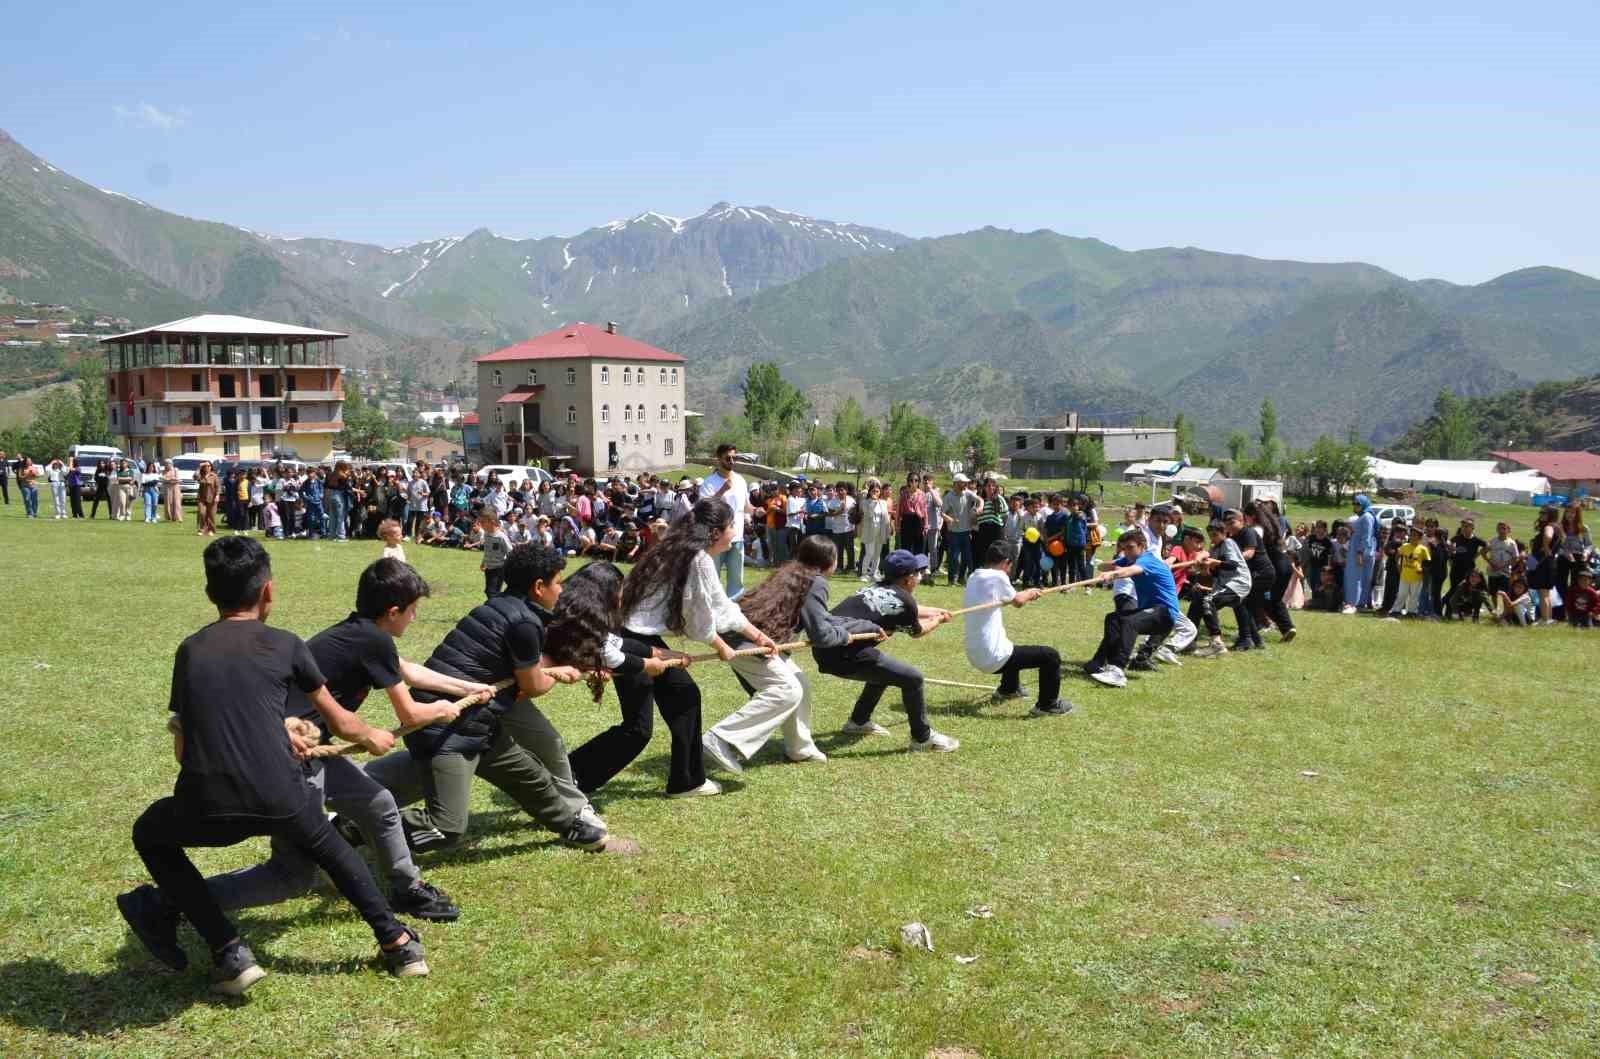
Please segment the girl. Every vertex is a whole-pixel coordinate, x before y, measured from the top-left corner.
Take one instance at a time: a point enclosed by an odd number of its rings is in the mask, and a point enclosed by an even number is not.
[[[752,698],[742,707],[722,720],[703,736],[704,752],[728,772],[742,773],[741,759],[747,760],[760,750],[774,731],[782,727],[786,756],[791,762],[826,761],[826,756],[814,745],[810,724],[812,709],[809,680],[787,654],[734,657],[730,664]],[[820,627],[842,623],[828,613],[828,577],[834,570],[839,552],[831,539],[812,535],[801,540],[794,557],[756,589],[743,595],[738,605],[748,620],[774,642],[786,642],[803,624],[810,639],[820,643],[826,634]],[[749,645],[729,638],[735,649]]]
[[[616,635],[620,627],[623,572],[609,562],[592,562],[581,568],[570,578],[563,581],[562,593],[547,628],[543,652],[549,664],[574,666],[590,672],[589,686],[596,703],[602,700],[606,681],[597,678],[601,670],[616,674],[656,677],[674,665],[687,666],[687,656],[677,652],[656,650],[641,642]]]
[[[84,519],[84,514],[82,508],[82,492],[85,482],[85,472],[76,457],[71,457],[68,462],[67,487],[70,502],[72,519]]]
[[[1512,538],[1509,524],[1503,521],[1496,524],[1496,538],[1489,542],[1487,551],[1489,575],[1488,586],[1490,593],[1495,596],[1508,590],[1510,586],[1510,574],[1512,566],[1521,556],[1520,547],[1517,541]]]
[[[95,492],[93,497],[89,519],[93,520],[97,517],[98,509],[103,500],[107,505],[109,518],[115,519],[114,506],[110,493],[110,485],[113,476],[112,465],[109,460],[102,460],[97,463],[94,473],[94,484]]]
[[[176,463],[169,459],[166,463],[162,477],[164,493],[163,499],[165,519],[170,523],[179,525],[182,520],[182,504],[181,483]]]
[[[46,476],[51,492],[55,519],[67,519],[66,491],[66,471],[63,463],[58,457],[51,460],[46,469]]]
[[[136,472],[128,460],[123,459],[118,462],[116,470],[115,489],[115,508],[114,517],[120,521],[130,521],[135,492]]]
[[[731,659],[733,650],[720,634],[734,631],[755,644],[772,649],[776,646],[766,634],[753,626],[727,597],[716,574],[715,558],[730,548],[734,532],[732,510],[719,497],[698,500],[686,517],[674,524],[628,573],[622,596],[623,636],[654,648],[668,649],[662,637],[667,631],[709,644],[723,659]],[[624,721],[601,733],[569,755],[576,782],[587,793],[598,789],[636,758],[649,742],[653,702],[671,731],[671,762],[667,784],[668,797],[719,795],[722,787],[704,777],[700,690],[686,671],[674,668],[653,679],[640,675],[622,675],[615,679]]]
[[[153,461],[146,464],[140,476],[142,495],[144,522],[148,524],[156,524],[158,520],[158,511],[160,504],[159,492],[161,480],[157,464]]]
[[[1497,593],[1497,599],[1500,609],[1500,620],[1508,625],[1527,626],[1534,624],[1536,613],[1529,585],[1521,570],[1515,570],[1510,576],[1508,590]]]
[[[926,512],[926,496],[920,487],[917,475],[913,472],[907,476],[907,484],[900,489],[898,508],[898,518],[899,548],[917,554],[924,554],[926,546],[924,527]]]
[[[403,531],[399,522],[392,519],[386,519],[379,525],[378,534],[385,546],[380,555],[380,559],[395,559],[401,562],[407,562],[403,548]]]
[[[197,492],[196,502],[197,524],[197,535],[215,535],[215,522],[220,486],[217,476],[210,461],[202,462],[196,472]]]
[[[1562,537],[1562,546],[1557,558],[1556,571],[1556,585],[1564,600],[1571,597],[1578,573],[1588,570],[1590,557],[1594,554],[1593,541],[1584,523],[1582,509],[1575,501],[1567,505],[1561,517],[1560,526]]]
[[[861,503],[861,547],[862,561],[860,582],[871,583],[877,579],[879,566],[888,538],[890,523],[889,505],[883,494],[883,485],[875,479],[868,481],[866,496]]]
[[[1544,625],[1555,625],[1552,615],[1551,589],[1555,587],[1556,575],[1556,558],[1564,549],[1564,539],[1556,521],[1556,510],[1552,505],[1541,509],[1529,549],[1528,564],[1529,570],[1528,587],[1537,593],[1539,622]]]
[[[248,472],[247,484],[248,498],[248,528],[257,529],[264,528],[262,514],[266,499],[265,488],[259,470],[253,469]]]

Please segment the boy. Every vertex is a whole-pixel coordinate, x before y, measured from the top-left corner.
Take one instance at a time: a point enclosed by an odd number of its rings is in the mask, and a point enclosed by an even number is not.
[[[436,674],[399,656],[395,642],[415,619],[418,602],[429,595],[428,586],[412,567],[394,559],[379,559],[365,568],[358,584],[355,610],[345,620],[318,633],[307,644],[338,707],[353,714],[374,688],[384,690],[402,727],[454,719],[458,711],[451,701],[421,706],[412,699],[408,686],[456,697],[493,695],[493,687]],[[340,815],[334,825],[351,845],[371,844],[390,883],[393,909],[433,921],[455,921],[460,912],[446,894],[422,880],[408,850],[394,798],[349,757],[312,758],[305,776],[315,802],[324,802]],[[219,906],[226,910],[277,903],[312,891],[316,866],[293,846],[274,838],[270,860],[261,865],[210,878],[206,884]],[[289,713],[315,725],[326,743],[331,725],[318,704],[292,689]]]
[[[380,559],[389,559],[401,562],[406,562],[403,546],[404,532],[399,521],[392,519],[386,519],[378,525],[378,536],[385,545],[380,554]]]
[[[910,725],[911,751],[952,752],[960,746],[959,741],[933,730],[928,723],[923,694],[923,677],[919,670],[880,652],[872,641],[860,641],[833,648],[812,648],[819,672],[862,682],[864,686],[842,731],[854,735],[888,735],[887,730],[870,719],[886,687],[899,686]],[[913,638],[920,638],[950,619],[948,610],[920,607],[912,596],[929,564],[927,556],[896,548],[883,561],[884,583],[859,589],[833,608],[831,614],[849,621],[872,623],[880,628],[885,638],[897,629],[909,632]]]
[[[1211,546],[1203,567],[1212,576],[1213,588],[1210,592],[1197,593],[1188,616],[1192,622],[1198,617],[1204,624],[1210,637],[1209,645],[1194,652],[1197,657],[1213,657],[1228,653],[1216,615],[1220,607],[1231,607],[1239,630],[1235,650],[1248,650],[1255,633],[1253,619],[1244,603],[1252,588],[1251,573],[1236,543],[1228,536],[1226,523],[1214,519],[1207,527]]]
[[[465,709],[453,721],[436,723],[405,736],[408,753],[370,763],[368,773],[392,792],[400,806],[425,798],[425,805],[401,813],[408,844],[417,853],[457,845],[467,830],[472,777],[477,774],[513,798],[531,817],[560,836],[564,844],[591,851],[606,846],[607,830],[574,782],[561,736],[532,702],[560,683],[578,683],[583,674],[572,666],[542,666],[544,619],[561,595],[561,573],[566,558],[558,551],[527,543],[512,550],[505,563],[505,591],[472,609],[446,636],[425,664],[430,670],[470,682],[492,684],[510,678],[514,682],[485,703]],[[434,702],[434,694],[419,690],[419,701]]]
[[[1197,638],[1197,627],[1179,611],[1170,635],[1159,637],[1154,635],[1148,636],[1128,667],[1136,671],[1153,671],[1152,659],[1181,667],[1177,653],[1186,650]],[[1153,549],[1171,568],[1184,564],[1200,555],[1199,547],[1191,551],[1188,542],[1190,538],[1173,525],[1176,511],[1165,505],[1159,505],[1150,512],[1149,528],[1160,543]],[[1186,567],[1172,570],[1175,591],[1181,599],[1187,585],[1188,571]],[[1169,525],[1174,531],[1168,535]]]
[[[1044,553],[1052,556],[1052,564],[1047,581],[1052,586],[1058,586],[1078,578],[1068,576],[1077,572],[1072,567],[1077,560],[1065,540],[1074,511],[1064,501],[1060,494],[1052,494],[1049,499],[1050,508],[1043,521],[1043,540],[1041,546]],[[1060,555],[1051,550],[1051,544],[1061,544]]]
[[[1035,705],[1030,712],[1032,716],[1061,716],[1074,708],[1059,698],[1060,678],[1060,658],[1056,649],[1046,646],[1014,646],[1007,637],[1000,607],[965,615],[965,643],[968,661],[981,672],[1000,674],[1000,684],[991,699],[996,703],[1024,697],[1025,691],[1020,684],[1020,672],[1025,669],[1039,669],[1039,694]],[[994,542],[984,557],[985,566],[969,577],[962,606],[967,607],[996,602],[1008,603],[1019,608],[1039,598],[1043,592],[1035,587],[1017,593],[1011,582],[1011,557],[1009,543]]]
[[[480,569],[484,575],[486,599],[491,599],[500,594],[504,581],[503,569],[512,546],[506,533],[501,529],[499,518],[491,508],[485,507],[479,517],[479,524],[482,530],[481,544],[482,554]]]
[[[214,899],[185,851],[187,847],[224,847],[264,834],[300,852],[328,873],[343,896],[355,905],[374,932],[385,967],[398,978],[428,974],[420,937],[395,918],[359,856],[337,834],[309,791],[285,726],[290,689],[297,689],[316,705],[335,733],[380,755],[394,745],[389,732],[371,728],[336,703],[309,648],[294,635],[265,625],[274,601],[270,558],[258,540],[236,535],[213,541],[204,552],[207,595],[218,609],[219,619],[185,640],[176,654],[169,707],[179,773],[172,796],[154,802],[133,825],[133,842],[155,883],[117,896],[119,911],[151,953],[176,971],[187,967],[187,957],[177,940],[178,917],[187,916],[212,950],[211,987],[214,992],[239,996],[265,974]]]
[[[1580,569],[1574,576],[1572,589],[1566,602],[1566,611],[1569,624],[1576,628],[1593,628],[1600,617],[1600,592],[1593,587],[1593,577],[1588,569]]]
[[[1042,570],[1040,565],[1041,541],[1043,534],[1044,520],[1040,513],[1040,501],[1038,495],[1031,495],[1026,498],[1022,527],[1023,540],[1020,555],[1020,564],[1023,583],[1028,587],[1042,587]],[[1033,539],[1029,539],[1029,529],[1033,530]]]
[[[1400,616],[1408,613],[1413,617],[1417,617],[1424,584],[1424,577],[1433,553],[1423,541],[1423,529],[1413,524],[1409,531],[1409,540],[1396,549],[1399,568],[1399,586],[1394,603],[1387,616],[1388,620],[1398,621]]]
[[[1101,643],[1094,657],[1085,667],[1085,672],[1096,681],[1110,687],[1124,687],[1127,682],[1123,668],[1128,662],[1139,634],[1144,633],[1162,640],[1173,629],[1178,613],[1177,594],[1171,571],[1158,555],[1146,549],[1146,536],[1142,527],[1135,527],[1124,532],[1117,543],[1124,565],[1103,571],[1098,579],[1108,584],[1117,580],[1132,579],[1136,595],[1136,606],[1131,610],[1119,607],[1106,615]]]

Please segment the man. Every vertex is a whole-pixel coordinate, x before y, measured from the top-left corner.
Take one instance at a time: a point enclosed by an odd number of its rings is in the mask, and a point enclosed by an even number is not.
[[[929,572],[928,583],[932,585],[935,572],[940,568],[943,555],[944,541],[942,511],[943,513],[943,500],[931,474],[925,474],[922,481],[922,490],[925,500],[927,515],[925,526],[926,547],[925,552],[929,557]]]
[[[944,495],[942,520],[945,528],[948,581],[952,585],[964,585],[968,574],[973,571],[972,533],[980,505],[977,497],[968,487],[971,479],[959,472],[954,478],[952,489]]]
[[[1173,630],[1178,614],[1177,592],[1171,570],[1158,556],[1146,550],[1143,529],[1133,528],[1123,533],[1118,541],[1119,565],[1103,570],[1098,579],[1109,586],[1116,579],[1133,578],[1136,600],[1134,609],[1114,609],[1106,615],[1102,641],[1094,657],[1084,669],[1091,678],[1109,687],[1122,688],[1128,683],[1123,667],[1128,666],[1138,635],[1147,634],[1162,639]]]
[[[722,499],[733,513],[733,540],[728,550],[717,556],[715,563],[725,578],[725,590],[730,600],[737,600],[744,590],[743,577],[745,542],[745,525],[747,520],[750,490],[743,476],[733,470],[737,450],[735,445],[724,443],[717,446],[715,453],[716,470],[703,481],[699,488],[699,497]]]

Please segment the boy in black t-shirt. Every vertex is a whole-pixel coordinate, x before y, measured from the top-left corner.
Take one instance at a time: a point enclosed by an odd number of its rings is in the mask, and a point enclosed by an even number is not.
[[[144,885],[117,897],[119,911],[155,957],[178,971],[188,964],[176,937],[179,916],[187,916],[212,950],[212,991],[238,996],[263,976],[251,953],[209,892],[185,848],[230,846],[252,836],[269,836],[293,846],[324,870],[372,928],[389,972],[402,977],[428,974],[420,938],[396,919],[357,854],[335,832],[307,787],[297,756],[305,748],[292,743],[285,726],[289,693],[296,688],[317,704],[336,734],[381,755],[393,747],[392,735],[369,726],[335,702],[308,647],[293,634],[264,625],[274,600],[269,556],[259,542],[241,535],[214,540],[204,551],[207,594],[219,610],[219,619],[185,640],[176,654],[169,707],[180,769],[173,795],[153,803],[133,825],[133,842],[159,890]]]
[[[420,705],[410,695],[408,686],[457,698],[493,695],[493,686],[451,678],[400,658],[395,643],[415,618],[418,601],[428,595],[428,586],[410,565],[387,557],[368,565],[358,584],[355,613],[313,637],[308,645],[336,703],[354,713],[374,689],[385,690],[402,727],[453,720],[458,711],[452,701]],[[348,757],[325,757],[308,762],[307,779],[316,798],[340,814],[335,827],[352,845],[371,844],[390,885],[390,903],[396,911],[435,921],[454,921],[460,912],[446,894],[422,880],[408,848],[394,797]],[[206,880],[216,902],[226,910],[272,904],[309,893],[315,882],[316,866],[291,844],[275,839],[267,862]],[[315,702],[295,689],[290,694],[290,714],[316,725],[326,743],[330,726]]]
[[[911,750],[949,752],[958,748],[960,742],[929,727],[923,696],[923,677],[919,670],[880,652],[870,640],[834,648],[812,648],[819,672],[865,683],[843,732],[851,734],[889,734],[870,719],[887,686],[899,687],[910,724]],[[897,548],[882,563],[884,583],[860,589],[836,605],[831,612],[836,618],[873,623],[887,635],[902,629],[915,638],[925,635],[951,618],[949,611],[918,606],[913,593],[929,563],[927,556]]]

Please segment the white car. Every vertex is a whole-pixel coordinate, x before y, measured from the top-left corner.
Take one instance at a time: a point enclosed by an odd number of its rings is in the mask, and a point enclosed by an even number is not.
[[[1406,525],[1414,524],[1416,517],[1416,511],[1412,506],[1392,504],[1373,505],[1371,510],[1380,525],[1387,528],[1398,518]]]
[[[169,461],[176,468],[181,496],[186,499],[191,499],[197,496],[198,485],[195,476],[200,465],[209,461],[214,462],[211,457],[197,454],[184,454],[170,457]]]
[[[543,468],[511,465],[488,465],[475,472],[475,479],[480,482],[486,482],[489,474],[495,473],[502,484],[508,487],[519,487],[524,480],[531,480],[536,488],[540,482],[554,482],[554,476]]]

